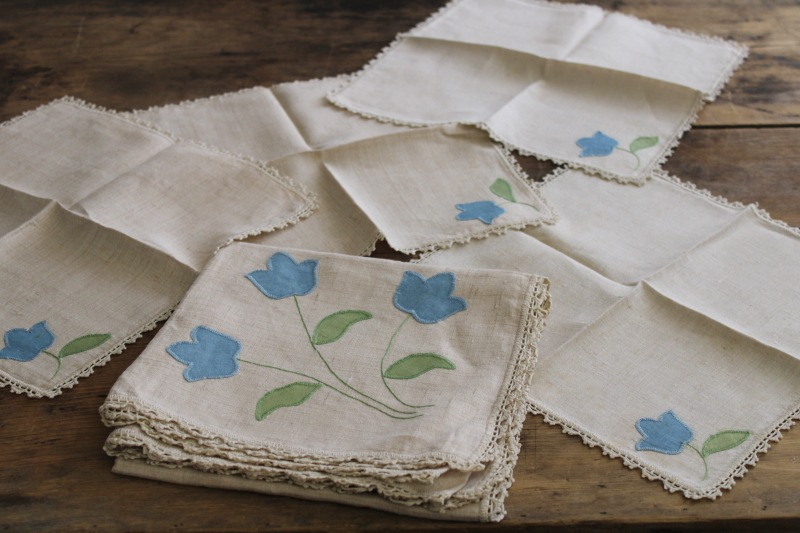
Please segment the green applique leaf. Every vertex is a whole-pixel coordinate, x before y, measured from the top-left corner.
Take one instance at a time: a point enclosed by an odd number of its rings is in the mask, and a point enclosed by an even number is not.
[[[61,348],[58,355],[59,359],[75,354],[87,351],[95,348],[103,344],[111,338],[111,334],[90,334],[74,339]]]
[[[286,407],[297,406],[303,403],[315,393],[318,389],[322,387],[321,383],[299,382],[295,382],[288,385],[268,391],[257,403],[256,410],[256,418],[259,422],[276,410],[282,407]]]
[[[654,146],[658,143],[658,137],[654,136],[652,137],[640,137],[631,142],[629,146],[631,152],[634,152]]]
[[[316,326],[312,339],[313,344],[320,345],[334,342],[342,337],[351,325],[361,321],[373,318],[373,315],[365,311],[353,310],[347,310],[334,313],[322,319]]]
[[[708,438],[703,445],[702,456],[706,457],[712,454],[728,450],[737,447],[747,440],[750,435],[750,431],[734,431],[730,430],[716,433]]]
[[[437,368],[452,370],[457,366],[449,360],[439,355],[432,353],[416,353],[407,356],[392,364],[384,373],[384,377],[392,379],[412,379]]]
[[[496,195],[510,202],[516,202],[515,197],[514,199],[513,191],[510,185],[506,180],[499,178],[491,185],[490,190],[492,192]]]

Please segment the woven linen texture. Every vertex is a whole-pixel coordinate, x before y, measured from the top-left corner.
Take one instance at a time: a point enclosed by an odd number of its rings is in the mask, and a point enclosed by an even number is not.
[[[535,357],[535,346],[550,304],[544,279],[521,273],[442,269],[417,265],[239,243],[224,248],[208,265],[167,324],[112,389],[101,411],[106,424],[115,427],[105,447],[112,456],[165,468],[153,474],[122,468],[122,472],[193,484],[206,477],[183,473],[178,467],[195,469],[217,478],[209,483],[229,488],[272,492],[275,483],[296,485],[308,490],[283,489],[311,499],[327,499],[446,519],[499,520],[504,513],[502,505],[519,449],[519,434],[527,408],[527,392]],[[221,372],[200,354],[209,336],[221,339],[216,354],[237,363],[234,372]],[[366,313],[335,339],[319,332],[341,311]],[[454,306],[429,308],[423,323],[400,309],[410,305],[415,308],[431,298],[454,302]],[[423,373],[410,372],[398,379],[404,363],[433,355],[440,358]],[[419,282],[440,287],[415,299],[401,294]],[[291,386],[306,396],[288,401]],[[186,375],[187,364],[197,364],[199,374]],[[285,399],[264,409],[278,395]],[[278,273],[296,272],[290,278]]]
[[[535,0],[456,0],[410,31],[401,35],[380,56],[330,94],[331,102],[362,115],[397,124],[419,126],[452,123],[474,124],[489,131],[493,138],[520,152],[563,163],[624,182],[642,182],[667,157],[704,103],[713,99],[747,53],[744,46],[663,27],[622,14],[606,12],[596,6],[551,3]]]
[[[180,140],[135,121],[66,97],[0,125],[0,272],[3,301],[0,323],[5,342],[0,352],[0,384],[33,396],[54,396],[83,377],[169,314],[202,266],[220,246],[247,235],[284,227],[310,214],[315,204],[312,196],[265,165],[192,142]]]
[[[306,186],[318,196],[321,206],[308,221],[284,231],[252,237],[249,242],[354,255],[368,254],[381,233],[394,249],[407,253],[436,249],[516,228],[554,222],[557,218],[544,199],[526,183],[526,176],[508,154],[493,144],[485,133],[470,128],[446,127],[423,130],[406,128],[369,120],[336,107],[325,99],[325,93],[342,82],[339,78],[281,84],[270,88],[257,87],[202,100],[141,111],[132,114],[179,136],[193,139],[259,158]],[[461,211],[455,206],[484,201],[497,205],[505,200],[491,191],[492,184],[500,178],[511,187],[515,201],[493,208],[499,216],[486,220],[456,218]]]
[[[728,203],[663,174],[657,174],[642,188],[593,179],[580,171],[565,171],[542,185],[563,218],[557,226],[536,229],[429,255],[423,263],[444,266],[534,271],[551,279],[554,303],[530,395],[531,409],[615,457],[620,456],[627,466],[641,468],[646,476],[692,498],[716,498],[740,476],[797,417],[800,397],[795,384],[800,368],[797,323],[790,318],[798,313],[798,288],[792,283],[800,256],[797,231],[775,222],[753,206]]]

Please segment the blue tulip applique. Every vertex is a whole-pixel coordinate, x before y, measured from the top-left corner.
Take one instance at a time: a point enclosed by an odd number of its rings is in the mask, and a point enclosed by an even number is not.
[[[578,157],[590,157],[607,156],[613,153],[615,149],[629,153],[635,157],[637,161],[634,171],[641,165],[641,161],[636,152],[640,150],[652,147],[658,144],[659,139],[655,136],[647,137],[639,137],[630,143],[628,149],[620,148],[618,141],[598,130],[592,137],[587,137],[579,139],[575,143],[582,149]]]
[[[597,131],[593,136],[579,139],[576,144],[582,149],[579,157],[585,157],[606,156],[610,155],[619,144],[616,140],[606,135],[600,131]]]
[[[478,201],[465,204],[456,204],[456,208],[462,211],[456,217],[457,220],[472,220],[477,219],[487,224],[493,223],[494,219],[506,212],[503,208],[498,206],[494,201]]]
[[[414,405],[401,400],[388,384],[387,379],[411,379],[436,368],[452,370],[456,368],[455,364],[443,356],[433,353],[417,353],[411,354],[397,361],[384,370],[386,359],[396,336],[408,320],[412,317],[421,324],[436,324],[459,312],[467,309],[467,301],[460,297],[453,296],[457,282],[456,275],[451,272],[439,273],[427,278],[414,271],[406,271],[394,294],[393,303],[398,310],[408,314],[394,332],[381,360],[381,371],[385,387],[399,402],[408,407],[415,408],[431,407],[433,405]]]
[[[55,342],[56,336],[49,328],[45,320],[33,325],[30,329],[16,328],[7,331],[4,336],[5,346],[0,352],[0,359],[6,359],[23,362],[30,362],[42,353],[50,356],[57,361],[57,367],[51,379],[55,378],[61,368],[63,358],[93,349],[105,343],[112,336],[108,334],[94,334],[82,336],[72,340],[62,347],[56,355],[48,350]]]
[[[659,419],[645,418],[640,419],[635,423],[636,428],[643,438],[636,443],[635,448],[639,451],[653,451],[664,454],[675,455],[681,453],[687,446],[695,451],[702,459],[705,467],[705,473],[702,480],[708,478],[708,463],[706,459],[710,455],[737,447],[746,441],[750,435],[750,431],[728,430],[719,432],[706,439],[701,450],[690,444],[695,435],[689,426],[677,417],[674,411],[670,410],[660,415]]]
[[[507,201],[499,204],[493,201],[487,200],[460,204],[456,204],[456,208],[462,211],[456,215],[456,219],[461,221],[470,220],[479,220],[488,225],[493,223],[496,218],[506,212],[501,206],[510,203],[514,203],[531,207],[538,211],[540,210],[534,205],[516,201],[511,185],[505,180],[499,177],[490,187],[490,191],[496,195]]]
[[[398,309],[411,315],[419,322],[425,324],[432,324],[442,321],[450,316],[467,308],[467,303],[463,298],[452,296],[456,286],[456,275],[451,272],[443,272],[430,277],[426,280],[421,274],[411,271],[405,271],[401,281],[395,292],[393,302]]]
[[[183,374],[186,381],[193,382],[205,379],[214,379],[231,377],[239,371],[237,356],[243,347],[237,339],[201,325],[194,328],[191,332],[192,342],[184,341],[173,343],[165,349],[173,358],[183,364],[188,365]]]
[[[325,388],[394,419],[409,419],[423,416],[419,411],[398,408],[362,391],[346,382],[334,369],[322,352],[321,347],[335,342],[344,336],[354,325],[374,318],[371,313],[361,310],[340,310],[326,316],[319,321],[312,331],[302,311],[298,297],[306,296],[317,288],[319,260],[313,259],[298,262],[289,253],[277,252],[267,260],[267,269],[253,271],[244,275],[261,293],[273,300],[280,300],[291,296],[310,347],[328,371],[330,378],[324,379],[290,369],[239,358],[241,347],[240,341],[204,326],[197,326],[191,333],[192,341],[171,344],[166,350],[175,359],[188,366],[183,373],[187,381],[231,377],[238,372],[240,362],[285,373],[301,379],[266,392],[256,404],[255,417],[260,421],[279,409],[303,404],[319,390]],[[394,295],[395,306],[409,314],[392,336],[381,361],[381,378],[388,391],[405,406],[413,409],[430,406],[414,406],[401,401],[388,386],[387,379],[412,379],[435,369],[456,369],[455,364],[440,355],[429,353],[414,353],[396,362],[384,371],[384,362],[391,346],[402,325],[412,316],[421,323],[434,324],[466,308],[466,301],[453,295],[457,279],[453,273],[441,273],[427,279],[411,271],[405,273]]]
[[[33,325],[30,329],[18,328],[12,329],[6,332],[4,338],[5,342],[5,346],[0,352],[0,359],[9,359],[22,362],[31,361],[46,349],[51,347],[55,342],[55,336],[50,330],[44,320]]]
[[[270,298],[275,299],[281,299],[291,296],[304,296],[313,291],[317,285],[317,269],[320,261],[313,259],[308,259],[299,264],[289,253],[277,252],[267,262],[268,270],[256,270],[246,275],[260,291]]]
[[[655,451],[660,453],[673,455],[681,453],[686,445],[694,438],[694,432],[670,410],[664,413],[656,420],[649,418],[639,419],[636,423],[636,428],[644,438],[637,442],[635,448],[640,451],[645,450]]]

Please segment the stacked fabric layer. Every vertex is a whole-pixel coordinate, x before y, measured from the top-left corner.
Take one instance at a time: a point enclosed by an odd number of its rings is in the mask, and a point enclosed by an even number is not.
[[[114,386],[101,410],[105,423],[116,428],[107,440],[106,451],[118,459],[116,471],[164,480],[283,494],[294,494],[435,518],[469,520],[499,520],[519,448],[519,436],[527,408],[527,393],[535,358],[535,346],[549,308],[546,280],[532,275],[497,271],[447,270],[419,265],[410,270],[403,263],[236,243],[219,252],[202,273],[168,323]]]

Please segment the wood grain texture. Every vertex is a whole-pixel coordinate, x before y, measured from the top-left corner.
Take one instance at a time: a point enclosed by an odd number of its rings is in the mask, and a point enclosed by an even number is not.
[[[800,529],[800,431],[790,431],[739,483],[716,501],[690,501],[612,460],[531,415],[526,422],[515,480],[507,502],[508,516],[501,524],[486,525],[423,521],[365,509],[254,494],[180,486],[114,475],[102,447],[109,430],[102,425],[96,412],[113,383],[155,335],[152,331],[72,390],[53,400],[35,400],[0,390],[0,531],[38,532],[99,530],[108,531],[470,531],[474,530],[535,531],[662,531],[795,531]],[[371,59],[401,31],[408,30],[444,4],[444,0],[314,0],[232,1],[6,0],[0,6],[0,121],[67,94],[115,109],[128,110],[217,94],[246,87],[353,72]],[[800,226],[800,129],[800,84],[800,4],[789,0],[609,0],[589,2],[671,26],[738,40],[751,47],[751,56],[717,101],[702,110],[699,127],[687,133],[666,167],[671,173],[733,200],[757,203],[791,225]],[[522,164],[535,179],[555,168],[549,163],[521,157]],[[409,259],[383,245],[373,255],[395,259]]]

